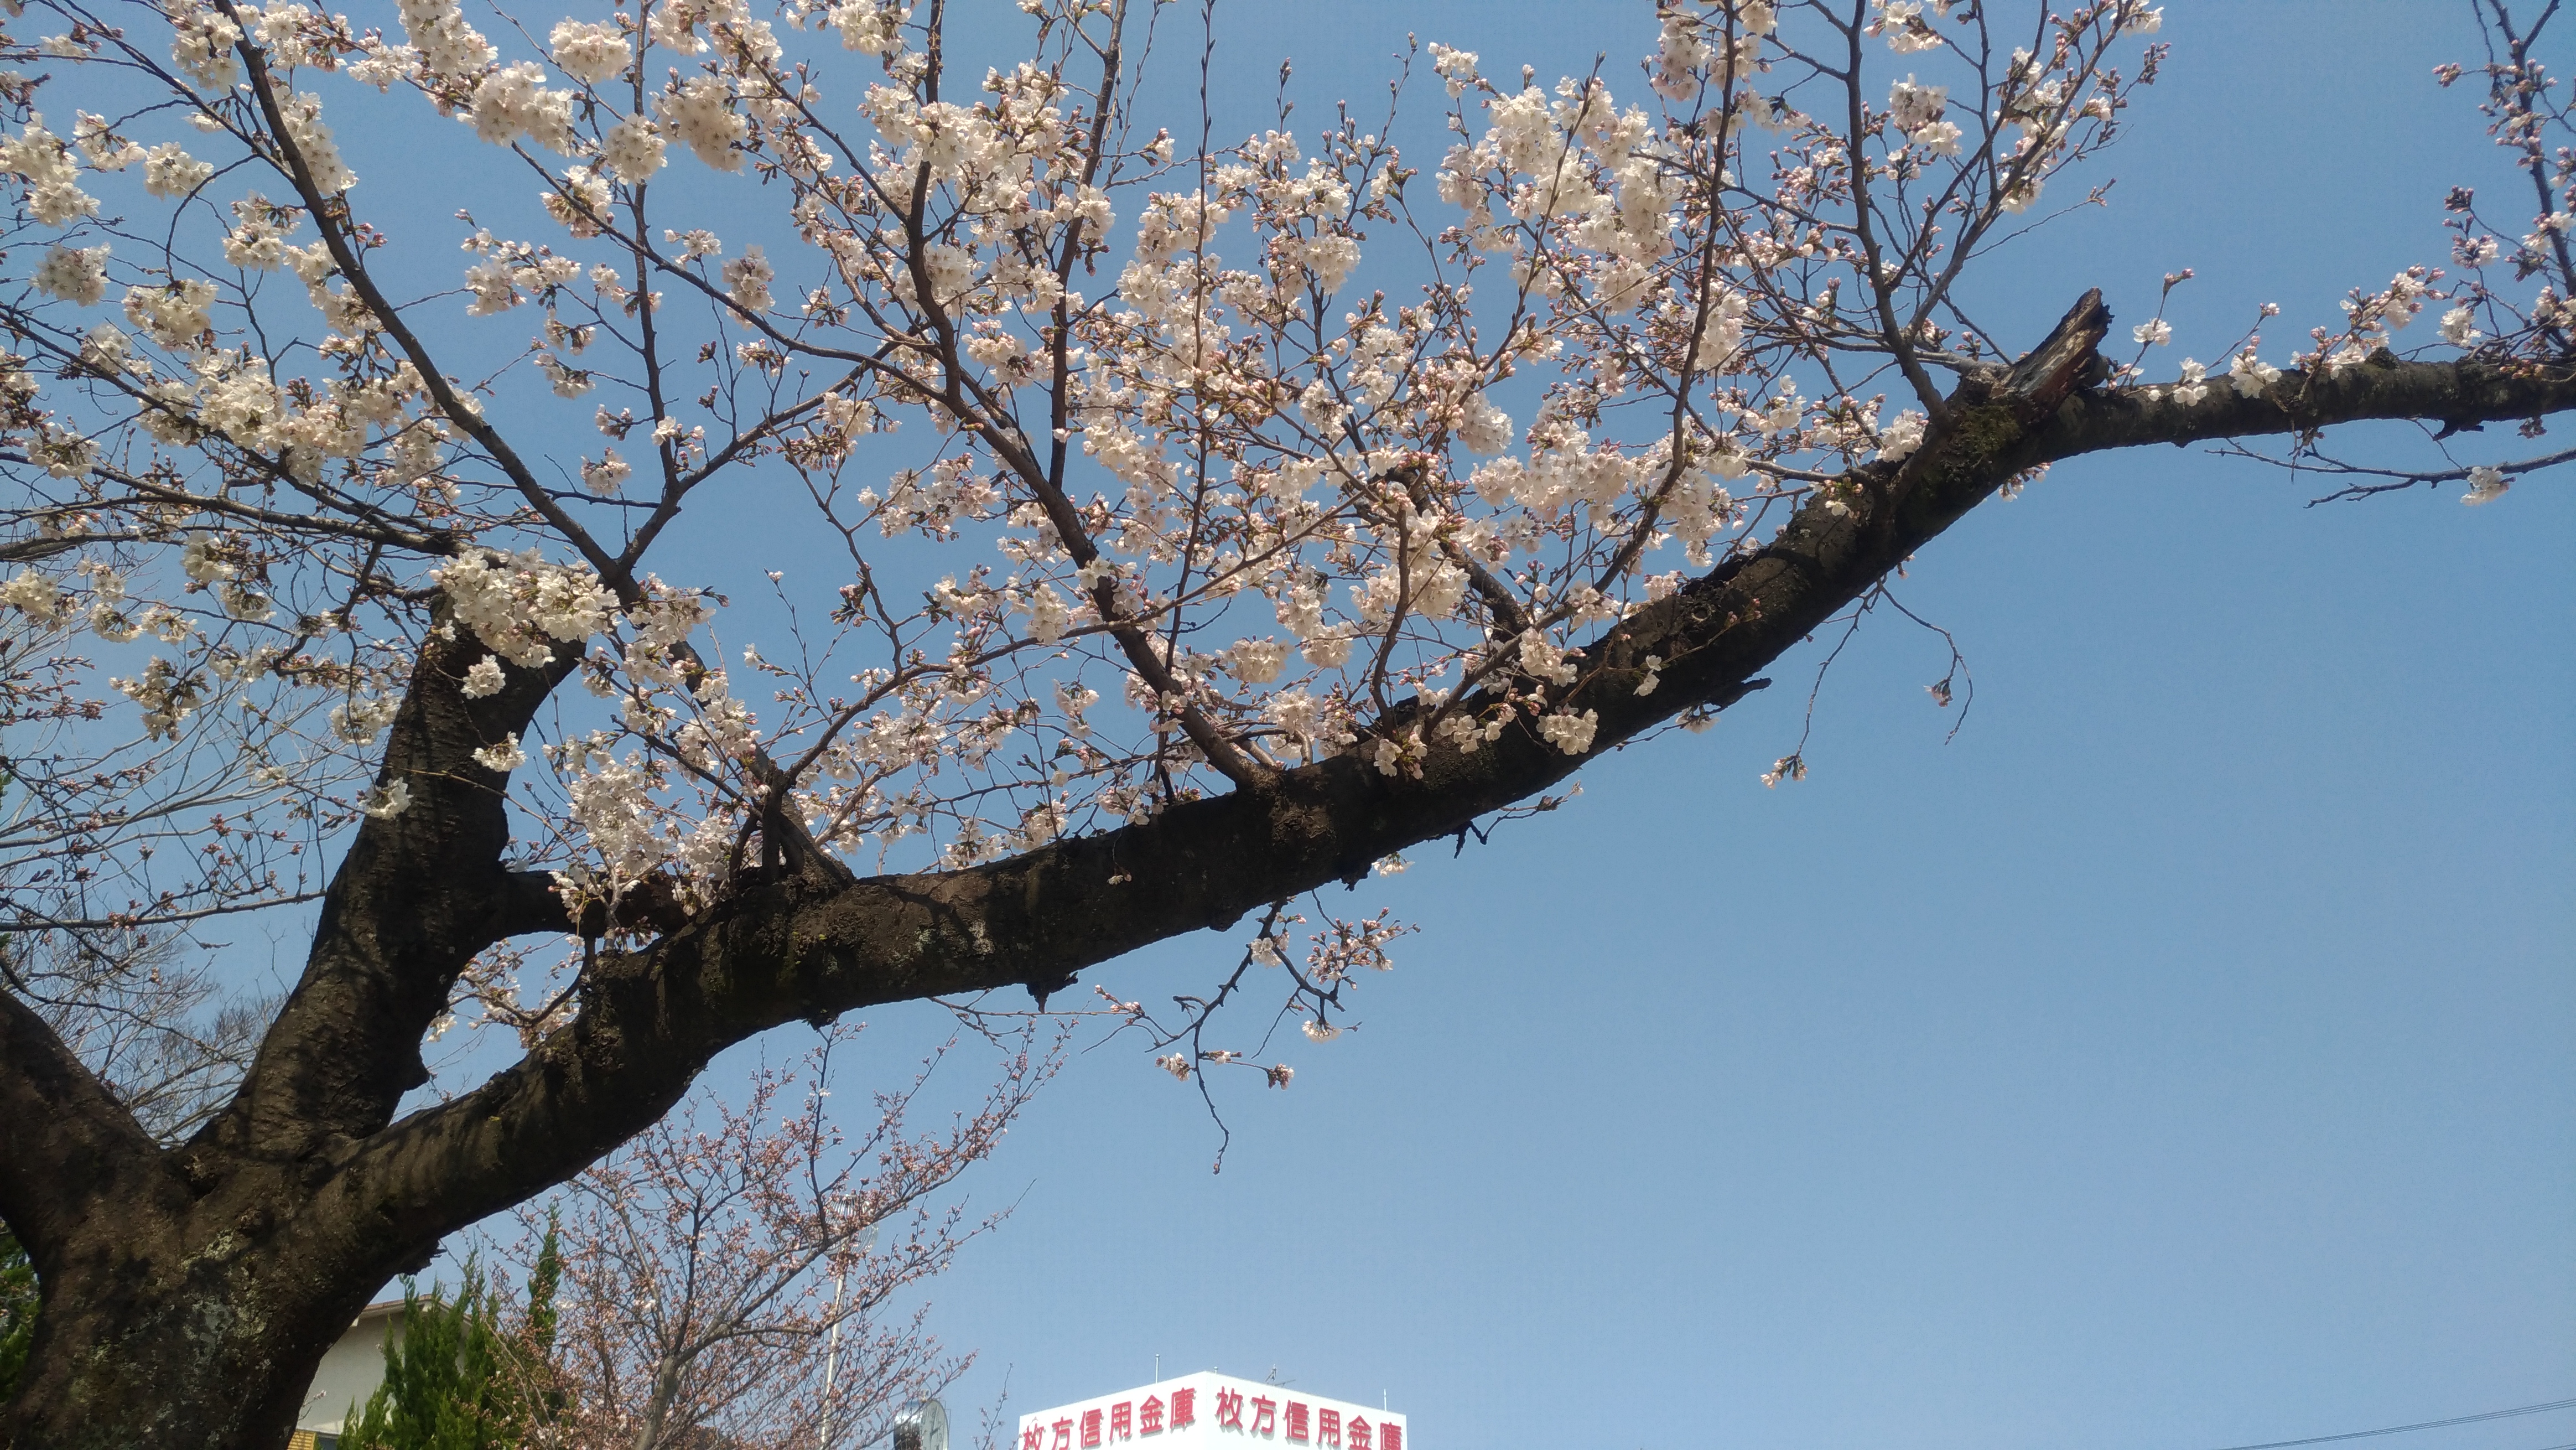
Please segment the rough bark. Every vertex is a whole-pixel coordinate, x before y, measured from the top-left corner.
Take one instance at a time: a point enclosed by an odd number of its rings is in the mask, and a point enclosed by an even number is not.
[[[748,872],[727,901],[639,950],[604,954],[584,978],[575,1017],[474,1093],[393,1121],[401,1094],[422,1080],[417,1044],[473,953],[513,933],[569,928],[539,873],[509,867],[497,779],[467,753],[523,726],[567,670],[514,671],[500,696],[467,702],[455,688],[466,652],[435,644],[425,652],[391,739],[387,768],[416,783],[412,810],[362,828],[334,880],[306,972],[230,1108],[183,1148],[155,1147],[31,1014],[0,994],[0,1113],[11,1126],[0,1164],[0,1211],[35,1255],[45,1306],[25,1388],[0,1422],[0,1438],[22,1447],[282,1445],[317,1359],[377,1284],[425,1260],[445,1235],[563,1180],[668,1109],[714,1052],[769,1027],[895,1001],[1027,982],[1045,988],[1140,945],[1235,919],[1545,790],[1584,763],[1518,729],[1469,756],[1435,747],[1418,777],[1384,775],[1352,755],[1293,770],[1133,825],[968,870],[864,879],[789,865]],[[2368,418],[2438,419],[2458,427],[2576,407],[2571,375],[2382,360],[2325,375],[2288,374],[2255,398],[2215,382],[2199,400],[2091,386],[2109,316],[2092,294],[2021,364],[1963,381],[1935,432],[1904,464],[1861,467],[1756,553],[1730,561],[1591,642],[1574,706],[1598,710],[1597,756],[1695,706],[1732,704],[1768,664],[2015,476],[2042,464],[2108,448],[2294,432]],[[1654,695],[1635,695],[1645,655],[1664,660]]]

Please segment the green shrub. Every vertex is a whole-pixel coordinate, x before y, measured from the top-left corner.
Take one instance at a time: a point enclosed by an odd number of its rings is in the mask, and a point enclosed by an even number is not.
[[[401,1334],[385,1341],[385,1377],[357,1419],[342,1433],[341,1450],[517,1450],[529,1419],[530,1383],[523,1371],[527,1354],[501,1327],[499,1295],[486,1284],[478,1265],[469,1259],[453,1300],[435,1286],[425,1299],[406,1278]]]
[[[12,1397],[31,1345],[38,1305],[38,1288],[30,1259],[23,1247],[5,1227],[0,1227],[0,1404]]]

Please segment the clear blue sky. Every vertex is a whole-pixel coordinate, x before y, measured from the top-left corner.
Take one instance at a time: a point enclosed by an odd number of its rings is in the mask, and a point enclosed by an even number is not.
[[[976,1204],[1019,1208],[932,1287],[938,1330],[983,1359],[949,1399],[964,1424],[1009,1381],[1014,1413],[1211,1365],[1410,1412],[1421,1450],[1524,1446],[2200,1450],[2576,1397],[2576,499],[2547,475],[2476,511],[2450,491],[2309,510],[2310,484],[2190,450],[2066,464],[2018,501],[1985,507],[1919,558],[1901,598],[1958,636],[1976,677],[1975,711],[1954,742],[1921,688],[1943,671],[1938,641],[1898,621],[1864,631],[1824,689],[1805,783],[1765,791],[1756,775],[1796,742],[1812,653],[1703,737],[1676,736],[1587,769],[1576,806],[1365,890],[1422,928],[1365,990],[1362,1031],[1323,1047],[1292,1038],[1293,1090],[1236,1085],[1226,1172],[1201,1105],[1125,1040],[1080,1058],[973,1182]],[[2171,0],[2172,62],[2097,175],[2119,176],[2109,209],[2058,221],[1987,272],[1977,297],[1999,332],[2031,340],[2089,284],[2129,323],[2149,314],[2163,273],[2192,266],[2159,367],[2219,354],[2261,301],[2285,306],[2265,352],[2275,362],[2352,287],[2441,256],[2444,188],[2505,183],[2465,91],[2436,90],[2431,65],[2476,54],[2466,3]],[[1293,54],[1304,130],[1344,95],[1374,111],[1405,31],[1481,51],[1488,73],[1581,71],[1605,47],[1622,78],[1652,31],[1640,8],[1578,3],[1243,5],[1220,17],[1221,140],[1263,120],[1280,56]],[[1090,974],[1118,995],[1158,1000],[1208,984],[1239,948],[1212,937],[1174,943]],[[2532,1450],[2576,1442],[2576,1411],[2379,1441],[2411,1450]],[[884,1013],[871,1031],[898,1069],[942,1030],[932,1011]],[[2459,461],[2518,456],[2503,429]]]

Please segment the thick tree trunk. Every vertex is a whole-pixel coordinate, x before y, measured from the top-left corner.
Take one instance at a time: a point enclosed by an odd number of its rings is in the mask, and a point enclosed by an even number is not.
[[[105,1204],[36,1257],[43,1304],[20,1392],[0,1420],[0,1442],[15,1450],[124,1450],[134,1447],[273,1447],[286,1445],[321,1357],[347,1329],[374,1289],[400,1268],[393,1253],[360,1253],[345,1225],[317,1233],[315,1205],[295,1206],[269,1175],[247,1175],[224,1192],[194,1202]]]

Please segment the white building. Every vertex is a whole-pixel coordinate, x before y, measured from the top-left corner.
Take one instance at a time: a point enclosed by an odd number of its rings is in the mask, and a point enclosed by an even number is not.
[[[1210,1371],[1184,1376],[1021,1416],[1018,1450],[1252,1450],[1411,1450],[1405,1414],[1311,1395],[1299,1390]]]
[[[399,1340],[403,1301],[396,1299],[369,1305],[325,1355],[300,1410],[289,1450],[334,1450],[347,1422],[359,1414],[384,1377],[383,1349],[389,1334]]]

